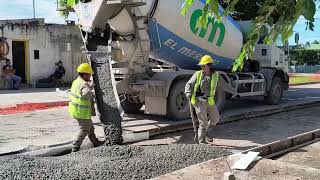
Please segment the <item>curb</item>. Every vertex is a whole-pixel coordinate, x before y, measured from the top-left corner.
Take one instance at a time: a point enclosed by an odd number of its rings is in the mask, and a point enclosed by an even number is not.
[[[260,156],[267,159],[284,154],[292,150],[303,147],[316,142],[320,141],[320,129],[316,129],[311,131],[300,134],[275,141],[256,147],[242,151],[243,154],[247,153],[250,151],[260,152]]]
[[[20,148],[22,149],[12,151],[4,152],[5,153],[0,153],[0,157],[3,156],[12,155],[19,154],[23,153],[27,151],[27,148]]]
[[[24,151],[13,153],[10,152],[5,154],[0,154],[0,156],[9,155],[13,155],[13,154],[21,156],[43,157],[58,156],[59,156],[71,153],[73,147],[72,142],[66,142],[68,143],[63,143],[52,145],[51,145],[47,148],[33,151],[25,152]],[[147,132],[142,132],[144,133],[139,133],[123,134],[123,140],[124,138],[123,144],[127,144],[128,143],[141,141],[149,139],[149,133]],[[94,147],[92,143],[90,142],[82,143],[81,150],[90,149]],[[99,139],[102,137],[98,137]]]
[[[289,87],[291,87],[303,85],[316,84],[320,84],[320,81],[316,81],[318,82],[313,82],[303,83],[293,84],[289,84]]]
[[[36,110],[50,109],[51,108],[68,106],[68,101],[59,101],[55,102],[49,102],[31,103],[27,103],[17,104],[13,106],[6,106],[0,107],[0,115],[4,115],[15,114],[19,113],[28,112]]]

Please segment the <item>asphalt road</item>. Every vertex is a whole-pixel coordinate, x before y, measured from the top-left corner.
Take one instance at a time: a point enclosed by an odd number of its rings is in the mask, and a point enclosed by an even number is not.
[[[251,148],[285,138],[320,128],[320,123],[319,119],[320,115],[320,106],[316,106],[298,110],[274,114],[274,115],[256,118],[223,124],[216,126],[210,135],[215,138],[212,144],[236,151],[239,151]],[[303,101],[320,100],[320,84],[313,84],[311,85],[307,85],[291,87],[288,91],[285,92],[284,97],[280,104],[288,103],[292,101]],[[193,143],[193,130],[187,130],[179,132],[156,136],[149,140],[143,142],[135,143],[136,145],[155,144],[188,143]],[[258,106],[266,106],[263,102],[263,98],[250,98],[236,102],[229,102],[226,107],[226,111],[231,111],[235,109],[250,109],[255,108]]]

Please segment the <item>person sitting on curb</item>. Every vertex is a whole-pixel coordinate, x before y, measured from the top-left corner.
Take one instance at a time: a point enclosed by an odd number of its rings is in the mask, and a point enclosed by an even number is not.
[[[59,62],[55,63],[56,67],[54,74],[53,74],[48,78],[53,79],[60,79],[64,76],[66,72],[64,67],[63,66],[62,61],[57,61]]]
[[[19,89],[22,78],[19,76],[15,75],[16,71],[11,65],[11,63],[9,59],[6,59],[6,64],[7,65],[3,66],[3,71],[5,79],[5,80],[12,81],[13,81],[14,85],[13,83],[13,89],[17,90]]]

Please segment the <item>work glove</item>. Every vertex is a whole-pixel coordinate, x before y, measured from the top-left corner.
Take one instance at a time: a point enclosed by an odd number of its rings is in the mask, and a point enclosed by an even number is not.
[[[88,83],[89,87],[92,88],[95,86],[94,82],[90,80]]]
[[[235,94],[233,94],[231,98],[233,100],[239,100],[240,99],[240,95],[237,93]]]
[[[191,94],[186,94],[186,97],[190,102],[191,98]]]

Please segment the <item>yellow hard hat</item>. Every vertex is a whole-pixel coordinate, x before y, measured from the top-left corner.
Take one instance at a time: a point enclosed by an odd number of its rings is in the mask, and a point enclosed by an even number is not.
[[[204,66],[202,65],[212,64],[213,62],[213,58],[212,57],[208,55],[204,55],[201,59],[198,65]]]
[[[81,63],[77,69],[78,74],[79,73],[83,73],[92,74],[94,73],[91,67],[88,63],[82,63],[82,65]]]

